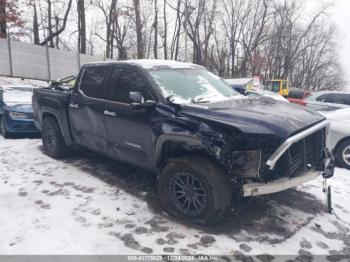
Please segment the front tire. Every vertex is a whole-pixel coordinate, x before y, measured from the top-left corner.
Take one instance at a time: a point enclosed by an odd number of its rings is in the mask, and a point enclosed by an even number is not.
[[[8,138],[9,136],[9,132],[7,131],[6,122],[5,124],[5,119],[4,117],[0,117],[0,135],[4,137],[4,138]]]
[[[65,143],[59,127],[56,120],[54,118],[50,117],[45,117],[43,121],[42,132],[42,140],[45,153],[51,157],[56,158],[60,158],[65,155],[67,151],[67,147]]]
[[[161,172],[158,179],[158,193],[162,207],[170,214],[176,217],[195,223],[207,225],[211,225],[216,224],[223,220],[224,216],[229,208],[230,208],[233,190],[233,186],[230,182],[229,176],[217,165],[207,159],[198,157],[183,157],[169,160]]]
[[[350,139],[347,139],[339,144],[337,147],[336,152],[336,158],[337,162],[341,167],[345,168],[350,169]]]

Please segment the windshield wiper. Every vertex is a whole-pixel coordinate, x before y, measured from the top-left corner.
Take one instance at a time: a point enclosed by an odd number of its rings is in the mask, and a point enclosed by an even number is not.
[[[170,103],[174,102],[175,98],[173,94],[169,95],[165,98],[168,103]]]
[[[216,96],[205,96],[199,95],[191,99],[191,102],[194,103],[208,103],[210,102],[210,98],[214,97]]]

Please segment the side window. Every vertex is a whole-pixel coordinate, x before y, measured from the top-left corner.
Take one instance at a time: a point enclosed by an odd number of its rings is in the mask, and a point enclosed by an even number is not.
[[[344,94],[331,94],[333,95],[329,95],[331,96],[326,98],[325,102],[341,104],[348,105],[349,103],[349,99],[348,95]]]
[[[325,101],[329,95],[328,94],[325,94],[318,96],[315,100],[319,102],[325,102]]]
[[[112,67],[87,67],[84,71],[81,82],[80,89],[85,95],[93,98],[106,99],[108,95],[108,85],[112,69]]]
[[[122,103],[130,103],[129,92],[141,92],[145,100],[154,100],[149,90],[145,81],[142,77],[139,72],[131,68],[115,68],[113,71],[113,83],[110,91],[109,100]]]

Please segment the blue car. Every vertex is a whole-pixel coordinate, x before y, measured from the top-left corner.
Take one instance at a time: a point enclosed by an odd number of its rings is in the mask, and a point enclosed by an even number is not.
[[[13,134],[36,134],[40,132],[34,125],[34,117],[31,100],[33,91],[33,87],[27,86],[4,86],[0,88],[0,135],[6,138]]]

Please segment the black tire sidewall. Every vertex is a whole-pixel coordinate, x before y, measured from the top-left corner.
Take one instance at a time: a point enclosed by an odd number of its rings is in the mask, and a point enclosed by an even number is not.
[[[346,147],[350,145],[350,139],[347,139],[339,144],[336,151],[336,159],[339,165],[344,168],[350,169],[350,165],[349,165],[344,161],[343,156],[343,152]]]
[[[169,213],[174,216],[194,223],[209,225],[215,224],[221,221],[225,213],[231,204],[232,190],[232,185],[230,184],[228,174],[223,173],[217,166],[206,159],[193,157],[183,157],[185,158],[172,159],[166,164],[158,178],[158,195],[163,208]],[[193,217],[187,216],[180,211],[172,201],[169,194],[169,184],[173,175],[180,172],[188,172],[194,175],[202,184],[205,188],[208,196],[206,209],[199,217]]]
[[[3,115],[1,118],[0,116],[0,125],[3,125],[4,127],[3,132],[2,130],[0,135],[4,137],[4,138],[8,138],[9,133],[8,132],[6,129],[5,117],[4,119]]]
[[[43,122],[42,135],[43,144],[44,148],[46,154],[52,157],[57,158],[61,157],[65,152],[65,146],[63,138],[59,127],[55,119],[54,119],[50,117],[46,117]],[[55,147],[51,148],[47,145],[47,132],[51,132],[52,134],[53,139],[55,140],[54,146]]]

